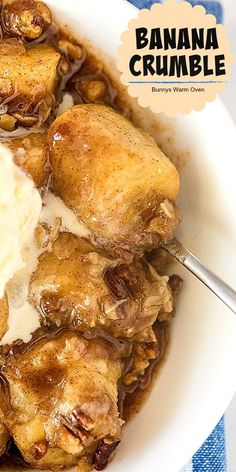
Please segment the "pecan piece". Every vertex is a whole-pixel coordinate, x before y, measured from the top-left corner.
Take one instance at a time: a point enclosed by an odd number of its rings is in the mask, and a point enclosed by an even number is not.
[[[85,431],[89,431],[94,425],[94,421],[85,413],[78,408],[74,408],[72,412],[72,420],[74,424],[78,427],[82,427]]]
[[[92,463],[94,468],[94,469],[99,471],[103,470],[107,467],[109,459],[111,455],[119,445],[120,441],[114,441],[110,438],[104,438],[103,440],[99,442],[97,449],[94,455]]]
[[[169,281],[169,285],[173,292],[174,291],[180,291],[182,289],[183,285],[183,280],[179,275],[173,274],[175,275],[170,276]]]
[[[133,298],[139,294],[141,286],[135,267],[129,266],[121,265],[114,268],[107,269],[104,275],[104,279],[110,292],[116,300],[119,300],[129,298]]]
[[[123,299],[130,298],[130,294],[124,280],[121,278],[118,272],[118,268],[111,268],[107,269],[104,275],[104,281],[105,281],[108,288],[113,297],[117,300],[121,300]]]
[[[40,307],[41,311],[45,316],[50,315],[50,313],[54,313],[60,311],[61,305],[61,300],[56,297],[57,296],[50,295],[46,295],[44,296],[43,296],[40,303]]]
[[[47,452],[48,448],[48,442],[45,440],[38,440],[40,441],[36,441],[33,446],[33,455],[35,459],[35,460],[39,460],[43,458]]]

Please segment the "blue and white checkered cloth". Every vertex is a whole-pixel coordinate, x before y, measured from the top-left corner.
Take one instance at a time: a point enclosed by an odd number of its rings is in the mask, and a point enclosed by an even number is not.
[[[182,470],[181,472],[227,472],[225,439],[225,434],[224,419],[223,417],[205,442],[189,462]],[[223,10],[220,1],[214,0],[187,0],[193,5],[201,5],[205,7],[207,12],[215,15],[218,23],[223,23]],[[161,0],[128,0],[133,4],[140,9],[145,8],[150,8],[155,3],[161,3]],[[235,465],[235,472],[236,470],[236,463]]]
[[[216,0],[187,0],[193,5],[201,5],[205,7],[207,12],[215,15],[218,23],[222,23],[223,21],[223,10],[220,1]],[[155,3],[162,3],[162,0],[129,0],[129,2],[136,6],[136,7],[140,9],[145,8],[149,8]]]

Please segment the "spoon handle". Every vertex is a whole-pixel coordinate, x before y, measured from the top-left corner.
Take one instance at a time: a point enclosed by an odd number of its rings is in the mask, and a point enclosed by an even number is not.
[[[236,291],[223,281],[216,275],[205,265],[187,249],[174,237],[171,242],[164,245],[163,248],[193,274],[206,286],[222,301],[236,314]]]

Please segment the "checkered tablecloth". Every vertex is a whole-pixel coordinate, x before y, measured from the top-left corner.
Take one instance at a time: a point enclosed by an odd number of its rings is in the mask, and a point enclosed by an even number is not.
[[[227,450],[225,438],[225,420],[223,417],[205,442],[184,468],[180,472],[227,472],[227,463],[226,458],[227,454]],[[193,5],[201,5],[205,7],[207,12],[215,15],[218,23],[223,23],[223,9],[220,1],[210,0],[187,0]],[[145,8],[150,8],[155,3],[161,3],[161,0],[157,1],[153,0],[128,0],[133,4],[140,9]],[[235,465],[235,472],[236,472],[236,463]],[[165,472],[164,470],[159,472]]]

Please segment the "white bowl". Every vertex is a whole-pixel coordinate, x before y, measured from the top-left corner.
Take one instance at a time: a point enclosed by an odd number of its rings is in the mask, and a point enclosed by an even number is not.
[[[109,466],[109,472],[144,472],[177,472],[201,445],[223,414],[236,390],[235,362],[236,356],[236,317],[205,288],[187,272],[178,266],[174,269],[183,276],[185,284],[174,323],[169,354],[152,391],[142,410],[124,429],[123,440],[114,460]],[[236,221],[235,214],[236,192],[236,161],[234,156],[236,145],[236,128],[218,98],[201,112],[194,112],[184,117],[168,120],[158,137],[160,142],[169,144],[178,152],[190,153],[182,174],[182,187],[179,203],[184,219],[180,235],[183,241],[201,258],[230,284],[236,288]],[[137,10],[124,0],[46,0],[60,23],[69,25],[76,33],[84,34],[111,56],[115,57],[121,34],[127,27],[128,21],[137,15]]]

